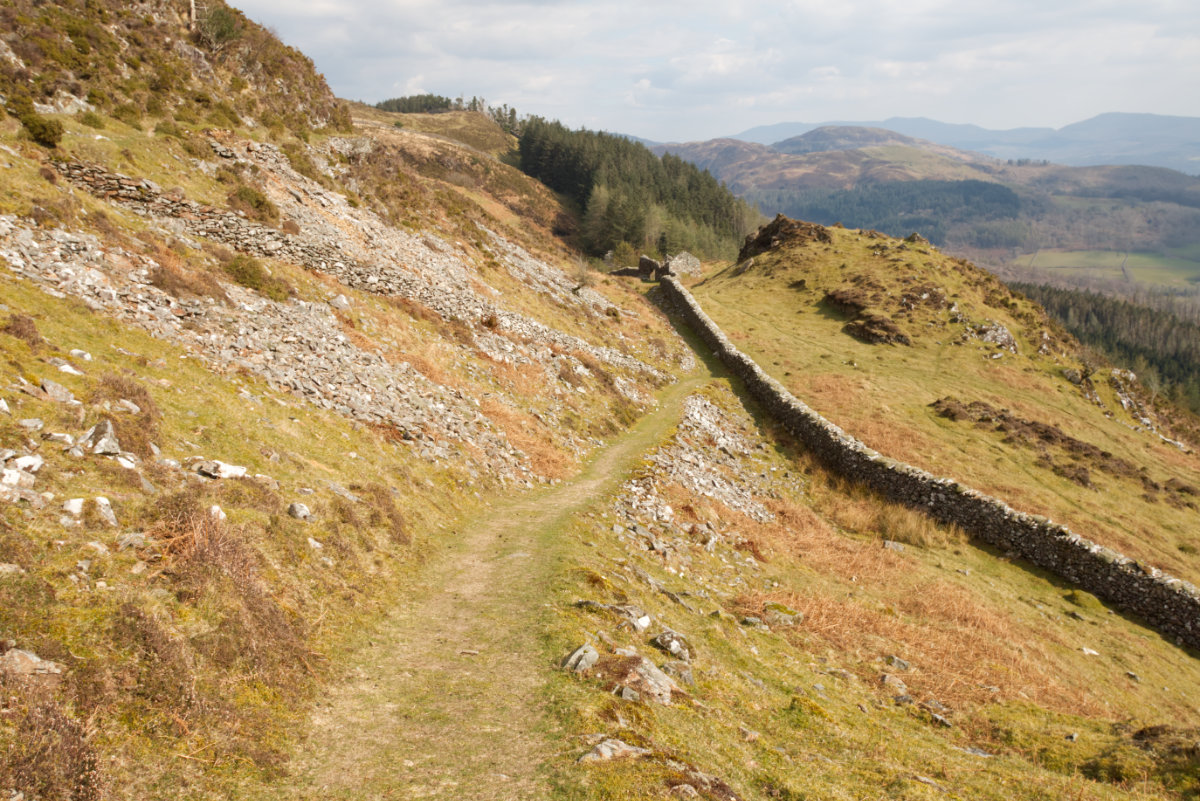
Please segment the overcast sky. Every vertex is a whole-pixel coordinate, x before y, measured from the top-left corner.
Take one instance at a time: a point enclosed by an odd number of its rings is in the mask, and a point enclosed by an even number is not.
[[[234,4],[310,56],[338,96],[371,102],[416,93],[476,97],[580,126],[632,134],[660,141],[698,140],[737,133],[753,126],[787,121],[880,120],[892,116],[920,116],[997,128],[1067,125],[1110,110],[1200,116],[1200,1],[1188,0],[698,0],[670,3],[653,0],[529,0],[503,3],[474,0],[233,0]]]

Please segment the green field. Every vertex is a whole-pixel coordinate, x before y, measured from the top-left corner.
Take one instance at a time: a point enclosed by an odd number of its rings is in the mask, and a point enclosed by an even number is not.
[[[1066,278],[1096,278],[1167,287],[1188,287],[1200,284],[1200,244],[1173,250],[1167,254],[1136,253],[1090,250],[1040,250],[1033,254],[1023,254],[1012,260],[1012,265],[1023,270],[1031,268]]]

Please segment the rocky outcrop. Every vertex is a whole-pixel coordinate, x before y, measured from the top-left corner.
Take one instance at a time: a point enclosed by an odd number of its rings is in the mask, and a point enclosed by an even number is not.
[[[794,436],[821,459],[831,470],[888,498],[922,510],[941,522],[956,524],[978,539],[1043,567],[1125,611],[1136,615],[1187,647],[1200,648],[1200,589],[1153,567],[1139,563],[1087,539],[1046,518],[1014,510],[1002,501],[963,485],[879,454],[831,423],[794,396],[733,345],[677,278],[663,277],[661,287],[691,327],[733,373],[743,381],[748,392]]]
[[[779,214],[772,222],[758,229],[756,233],[747,236],[736,260],[740,263],[755,256],[789,243],[799,243],[813,241],[827,243],[833,241],[827,230],[821,225],[793,220]]]

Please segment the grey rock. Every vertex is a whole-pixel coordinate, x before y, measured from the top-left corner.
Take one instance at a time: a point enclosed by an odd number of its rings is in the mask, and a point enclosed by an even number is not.
[[[649,701],[660,704],[667,705],[671,703],[673,693],[682,691],[669,676],[647,659],[643,657],[624,679],[624,684],[637,691]]]
[[[583,673],[595,665],[600,656],[597,650],[590,645],[586,644],[580,646],[564,658],[560,665],[564,669],[577,673]]]
[[[879,681],[880,685],[889,691],[895,696],[907,694],[908,690],[906,683],[897,676],[890,674],[881,674]]]
[[[213,479],[223,479],[240,478],[246,476],[247,468],[222,462],[218,460],[202,460],[195,463],[194,470],[201,475]]]
[[[27,490],[32,489],[36,481],[36,476],[26,471],[13,468],[5,468],[0,473],[0,484],[14,488]]]
[[[663,631],[651,640],[651,644],[684,662],[690,662],[692,658],[692,651],[686,639],[679,633],[669,629]]]
[[[106,418],[85,434],[78,444],[90,449],[92,453],[99,455],[116,455],[121,453],[122,449],[115,434],[115,430],[112,421]]]
[[[641,700],[641,696],[639,692],[627,686],[619,685],[614,689],[614,693],[623,700],[631,702],[638,702]]]
[[[22,428],[32,431],[40,431],[44,426],[44,422],[39,418],[26,418],[18,421],[18,425]]]
[[[959,749],[968,754],[984,758],[992,758],[993,754],[973,746],[969,746],[961,749]]]
[[[335,309],[344,310],[350,308],[351,303],[347,297],[343,294],[339,294],[329,300],[329,305]]]
[[[106,497],[99,496],[95,498],[95,503],[98,515],[105,524],[111,527],[118,527],[118,522],[110,502]]]
[[[70,390],[58,383],[48,379],[41,380],[41,388],[53,401],[61,403],[72,403],[76,402],[76,398]]]
[[[145,547],[147,541],[146,536],[143,532],[128,532],[121,535],[118,539],[118,551],[124,551],[130,549],[140,549]]]
[[[904,545],[901,543],[889,540],[883,540],[883,548],[890,550],[900,553],[903,553],[905,549]]]
[[[11,461],[10,467],[33,474],[37,473],[45,463],[44,458],[36,454],[21,456]]]
[[[647,756],[652,752],[648,749],[633,746],[618,739],[610,738],[603,741],[579,758],[579,763],[637,758]]]
[[[0,655],[0,675],[12,677],[47,686],[57,685],[64,670],[62,664],[42,659],[32,652],[13,648]]]
[[[770,626],[781,627],[793,626],[802,623],[804,619],[804,614],[778,602],[768,602],[764,608],[763,620]]]
[[[10,563],[0,563],[0,579],[22,575],[26,572],[18,565]]]
[[[310,520],[311,512],[309,508],[306,504],[298,502],[294,502],[289,505],[287,511],[288,515],[294,518],[304,521]]]
[[[695,684],[694,673],[689,663],[682,661],[669,661],[662,666],[663,672],[687,686],[692,686]]]
[[[885,663],[899,671],[906,672],[911,669],[910,663],[903,659],[895,655],[889,655],[885,657]]]

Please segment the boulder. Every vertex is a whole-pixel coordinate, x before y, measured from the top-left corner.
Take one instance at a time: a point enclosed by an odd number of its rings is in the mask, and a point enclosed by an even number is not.
[[[651,750],[634,746],[617,739],[610,738],[603,741],[579,758],[580,763],[618,759],[638,758],[649,755]]]
[[[119,455],[122,450],[115,434],[115,430],[111,420],[106,418],[92,428],[79,440],[78,444],[83,447],[98,455]]]
[[[702,265],[699,259],[685,250],[673,256],[671,256],[665,261],[664,268],[669,274],[680,275],[699,275],[702,271]]]
[[[311,512],[309,508],[306,504],[298,502],[294,502],[289,505],[287,511],[288,515],[296,519],[307,521],[311,516]]]
[[[0,655],[0,675],[11,677],[47,686],[57,685],[61,679],[63,671],[63,666],[56,662],[42,659],[32,652],[14,648]]]
[[[691,662],[692,652],[686,639],[678,633],[668,629],[659,634],[651,640],[652,645],[670,654],[677,659],[686,662]]]
[[[49,379],[44,379],[41,383],[42,390],[48,395],[51,400],[61,403],[72,403],[76,402],[75,397],[71,391],[65,387]]]
[[[599,653],[591,645],[585,644],[580,646],[564,658],[560,664],[563,669],[578,673],[582,673],[594,666],[599,659]]]

